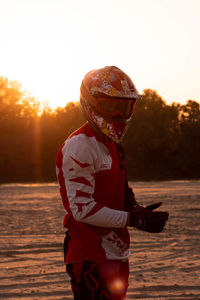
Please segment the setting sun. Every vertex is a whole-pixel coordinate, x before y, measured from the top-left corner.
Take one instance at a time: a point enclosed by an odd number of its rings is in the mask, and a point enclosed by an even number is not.
[[[43,101],[48,101],[51,107],[64,106],[71,101],[78,101],[80,84],[83,77],[89,70],[110,65],[115,65],[127,72],[133,80],[140,92],[147,88],[155,89],[164,100],[170,103],[174,101],[184,103],[189,99],[193,99],[199,101],[200,97],[199,79],[200,75],[200,61],[199,57],[200,43],[198,38],[200,25],[200,20],[198,14],[200,6],[199,1],[182,1],[178,0],[172,1],[145,0],[137,1],[126,0],[113,2],[109,0],[95,1],[88,0],[84,1],[45,0],[41,1],[9,0],[1,0],[0,5],[0,24],[3,29],[1,37],[0,75],[21,82],[24,89],[28,90],[36,98]]]

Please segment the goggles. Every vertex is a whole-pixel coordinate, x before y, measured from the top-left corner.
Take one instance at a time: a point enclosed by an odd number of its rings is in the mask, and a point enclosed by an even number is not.
[[[119,118],[125,119],[129,119],[131,116],[133,111],[133,107],[136,100],[137,99],[110,99],[102,98],[97,100],[99,101],[96,103],[96,107],[99,112],[106,117],[111,118],[111,119],[121,117]]]

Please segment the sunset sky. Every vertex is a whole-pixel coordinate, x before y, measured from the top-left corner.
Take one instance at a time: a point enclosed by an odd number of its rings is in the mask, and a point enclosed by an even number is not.
[[[200,0],[194,0],[56,0],[0,0],[0,28],[1,32],[0,47],[0,76],[21,82],[23,89],[27,89],[35,97],[41,100],[49,100],[51,107],[63,106],[69,101],[77,101],[79,97],[79,89],[82,78],[89,70],[102,67],[106,65],[116,65],[129,74],[141,94],[144,88],[150,88],[156,90],[167,103],[177,102],[185,103],[189,98],[200,102]]]

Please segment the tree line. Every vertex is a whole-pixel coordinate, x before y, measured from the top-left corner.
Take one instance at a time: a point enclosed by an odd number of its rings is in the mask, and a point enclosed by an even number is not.
[[[68,136],[85,122],[78,102],[70,102],[63,108],[59,108],[52,110],[47,106],[41,111],[40,104],[26,92],[22,91],[19,83],[0,77],[0,183],[9,182],[46,182],[56,180],[55,167],[55,159],[58,149]],[[142,100],[136,102],[133,115],[128,132],[123,142],[123,147],[125,151],[129,180],[151,180],[186,179],[200,179],[200,104],[193,100],[188,100],[185,105],[174,103],[169,105],[153,90],[147,89],[143,91]]]

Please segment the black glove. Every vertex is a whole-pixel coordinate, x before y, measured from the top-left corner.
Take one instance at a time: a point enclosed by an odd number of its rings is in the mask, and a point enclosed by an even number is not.
[[[130,215],[130,219],[129,226],[134,227],[135,227],[140,230],[153,233],[159,233],[163,230],[169,215],[168,212],[164,212],[160,211],[157,212],[153,212],[153,210],[161,206],[162,202],[158,202],[158,203],[153,204],[146,207],[145,208],[141,206],[135,208],[131,211]]]

